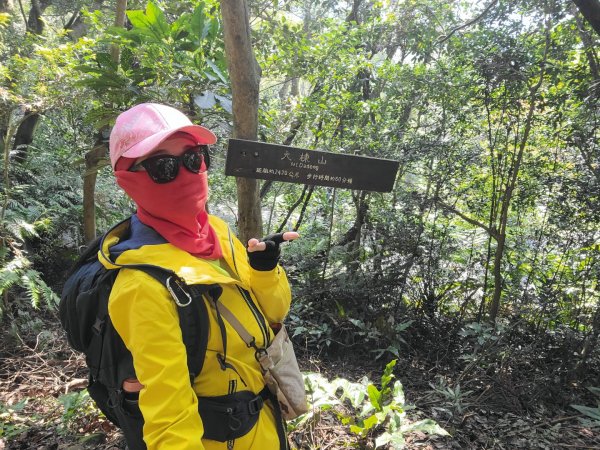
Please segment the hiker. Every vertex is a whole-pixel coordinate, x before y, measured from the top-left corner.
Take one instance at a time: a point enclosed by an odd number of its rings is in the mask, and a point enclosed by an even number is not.
[[[289,232],[262,240],[251,238],[245,247],[232,233],[224,221],[207,213],[209,146],[216,142],[216,136],[208,129],[194,124],[178,110],[161,104],[145,103],[133,107],[119,115],[110,135],[110,160],[118,184],[136,204],[137,212],[131,219],[128,232],[124,233],[118,228],[105,237],[99,253],[100,262],[108,269],[119,264],[150,264],[172,270],[188,285],[210,287],[203,293],[208,319],[208,338],[202,371],[191,382],[177,308],[169,286],[163,286],[143,271],[122,268],[112,287],[108,303],[108,312],[114,328],[131,353],[136,377],[125,380],[116,410],[129,449],[138,449],[284,449],[288,447],[280,411],[268,393],[253,349],[246,344],[215,308],[217,301],[226,306],[255,339],[258,347],[266,347],[274,335],[270,325],[281,323],[289,310],[291,295],[285,272],[278,264],[280,242],[297,239],[298,233]],[[238,418],[227,420],[225,413],[234,402],[256,415],[255,422],[244,423]],[[222,427],[244,433],[224,442],[216,440]]]

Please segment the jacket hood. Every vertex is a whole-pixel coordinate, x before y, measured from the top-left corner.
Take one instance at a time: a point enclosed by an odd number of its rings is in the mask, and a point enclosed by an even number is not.
[[[144,245],[156,245],[168,243],[165,239],[152,228],[142,223],[136,214],[131,216],[128,235],[121,236],[119,242],[109,248],[110,260],[115,261],[124,252],[128,250],[138,249]]]
[[[209,215],[210,224],[216,231],[223,253],[223,259],[230,268],[232,272],[231,276],[227,276],[210,261],[197,258],[185,251],[171,244],[152,228],[142,223],[134,213],[131,218],[120,223],[107,232],[102,241],[98,255],[100,262],[108,269],[118,269],[125,268],[129,265],[150,264],[174,271],[189,284],[205,284],[212,283],[248,285],[250,274],[245,247],[234,239],[226,223],[217,217]]]

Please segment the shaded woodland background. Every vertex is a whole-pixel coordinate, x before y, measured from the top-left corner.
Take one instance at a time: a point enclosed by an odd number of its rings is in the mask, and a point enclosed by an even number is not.
[[[289,426],[297,448],[384,448],[600,448],[600,291],[600,220],[599,73],[600,1],[566,0],[475,1],[392,0],[316,1],[308,0],[222,1],[0,0],[0,142],[3,177],[0,192],[0,291],[1,295],[0,448],[116,448],[121,444],[114,429],[95,411],[77,381],[84,377],[81,358],[67,349],[55,314],[64,273],[88,239],[134,211],[132,203],[117,190],[107,159],[107,138],[117,113],[144,100],[174,105],[218,134],[211,167],[210,211],[222,216],[244,236],[296,228],[303,237],[285,248],[284,260],[296,297],[288,320],[305,370],[356,383],[366,374],[380,394],[351,385],[322,384],[313,415]],[[257,113],[254,131],[262,141],[401,161],[394,192],[386,194],[269,182],[244,184],[222,175],[227,138],[239,134],[253,109]],[[240,66],[226,49],[227,13],[235,7],[247,7],[252,57]],[[233,88],[249,73],[261,87],[255,108]],[[380,415],[361,414],[363,400]],[[427,434],[441,431],[425,418],[435,421],[451,435]],[[394,386],[392,379],[403,382],[407,398]]]

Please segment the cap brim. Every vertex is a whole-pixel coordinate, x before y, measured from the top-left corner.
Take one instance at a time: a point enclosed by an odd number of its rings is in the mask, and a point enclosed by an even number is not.
[[[208,129],[198,125],[188,125],[176,129],[164,130],[163,132],[157,133],[137,143],[120,156],[133,159],[141,157],[151,152],[172,135],[178,132],[184,132],[191,135],[198,143],[212,145],[217,141],[216,136]]]

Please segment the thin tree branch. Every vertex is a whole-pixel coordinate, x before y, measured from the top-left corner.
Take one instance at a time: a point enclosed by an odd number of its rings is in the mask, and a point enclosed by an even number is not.
[[[303,220],[305,212],[315,187],[314,185],[310,185],[309,189],[299,216],[298,220],[295,225],[293,229],[293,231],[298,231],[299,228]]]
[[[298,199],[292,206],[288,212],[285,218],[281,223],[276,232],[277,233],[283,232],[282,231],[294,210],[298,207],[303,200],[309,185],[304,185],[304,188],[299,198]]]
[[[63,29],[66,30],[71,30],[72,27],[75,22],[79,16],[81,12],[81,10],[75,10],[73,14],[72,14],[70,18],[64,26]]]
[[[492,0],[492,1],[483,11],[483,12],[473,19],[453,29],[447,34],[438,38],[437,43],[440,44],[446,41],[452,37],[456,32],[466,28],[472,25],[482,19],[498,2],[498,0]]]
[[[445,209],[457,215],[467,222],[486,231],[487,233],[495,239],[498,237],[497,231],[484,224],[481,222],[466,215],[452,206],[449,205],[443,202],[440,199],[436,198],[434,200],[436,204]]]
[[[18,0],[19,5],[21,13],[23,17],[27,31],[29,29],[28,24],[28,20],[23,7],[22,2],[21,0]]]

